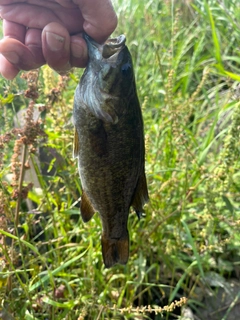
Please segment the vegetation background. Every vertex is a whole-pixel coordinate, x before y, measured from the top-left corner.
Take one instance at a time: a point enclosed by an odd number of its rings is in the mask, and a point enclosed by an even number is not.
[[[146,153],[146,169],[151,201],[146,207],[146,217],[139,221],[134,213],[130,213],[129,224],[131,242],[130,259],[127,265],[105,269],[102,261],[100,240],[101,224],[97,215],[86,225],[79,218],[80,183],[76,163],[72,158],[73,129],[71,119],[74,90],[81,76],[81,70],[77,70],[64,77],[60,77],[45,66],[39,70],[23,74],[11,82],[0,78],[0,284],[0,314],[3,319],[162,319],[230,319],[230,313],[239,305],[240,291],[239,285],[240,271],[240,138],[240,8],[238,0],[153,0],[146,1],[127,0],[115,0],[114,5],[119,17],[119,24],[115,34],[126,33],[128,46],[133,56],[138,92],[142,107],[145,125]],[[229,302],[219,297],[216,306],[207,317],[204,312],[209,297],[213,297],[221,288],[226,296],[232,294],[232,281],[230,286],[228,282],[233,280],[237,289]],[[18,111],[24,109],[26,113],[24,128],[12,128]]]

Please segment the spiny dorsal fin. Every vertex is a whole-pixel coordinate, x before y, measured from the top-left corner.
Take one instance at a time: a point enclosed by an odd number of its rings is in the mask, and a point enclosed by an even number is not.
[[[80,210],[82,218],[84,222],[88,222],[92,217],[94,215],[95,211],[88,197],[84,191],[81,197]]]
[[[79,139],[78,134],[76,128],[74,130],[74,136],[73,151],[73,157],[74,159],[78,157],[79,155]]]

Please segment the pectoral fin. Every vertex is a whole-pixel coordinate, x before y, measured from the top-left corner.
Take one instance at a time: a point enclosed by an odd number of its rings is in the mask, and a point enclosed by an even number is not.
[[[74,132],[74,136],[73,151],[73,157],[74,159],[78,157],[79,155],[79,139],[78,134],[76,128],[75,128]]]
[[[88,222],[92,217],[94,215],[95,211],[88,197],[84,191],[81,197],[80,210],[82,218],[84,222]]]
[[[139,178],[135,191],[133,197],[131,205],[134,209],[139,219],[144,212],[143,208],[144,204],[148,202],[149,200],[148,192],[147,187],[147,185],[146,178],[144,170],[143,173]]]

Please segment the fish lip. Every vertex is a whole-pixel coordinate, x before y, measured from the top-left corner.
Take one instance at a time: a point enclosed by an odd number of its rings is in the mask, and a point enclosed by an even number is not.
[[[103,60],[108,60],[113,62],[115,61],[117,57],[119,52],[125,47],[126,38],[123,34],[117,37],[107,39],[105,43],[103,44],[99,44],[88,35],[85,32],[83,36],[88,45],[89,49],[93,48],[98,50]]]

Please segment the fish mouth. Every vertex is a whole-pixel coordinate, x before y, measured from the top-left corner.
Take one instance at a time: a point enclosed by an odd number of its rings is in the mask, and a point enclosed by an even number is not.
[[[96,51],[96,48],[101,55],[102,59],[107,60],[110,62],[115,63],[117,60],[118,55],[121,50],[125,47],[126,38],[123,34],[115,38],[111,38],[107,40],[104,44],[100,44],[96,42],[90,37],[86,34],[84,34],[84,38],[87,42],[90,53],[91,53],[91,48],[95,49]]]
[[[119,37],[113,38],[108,39],[103,46],[102,55],[102,56],[104,59],[108,59],[112,57],[115,54],[121,50],[125,45],[126,39],[124,35],[120,35]]]

